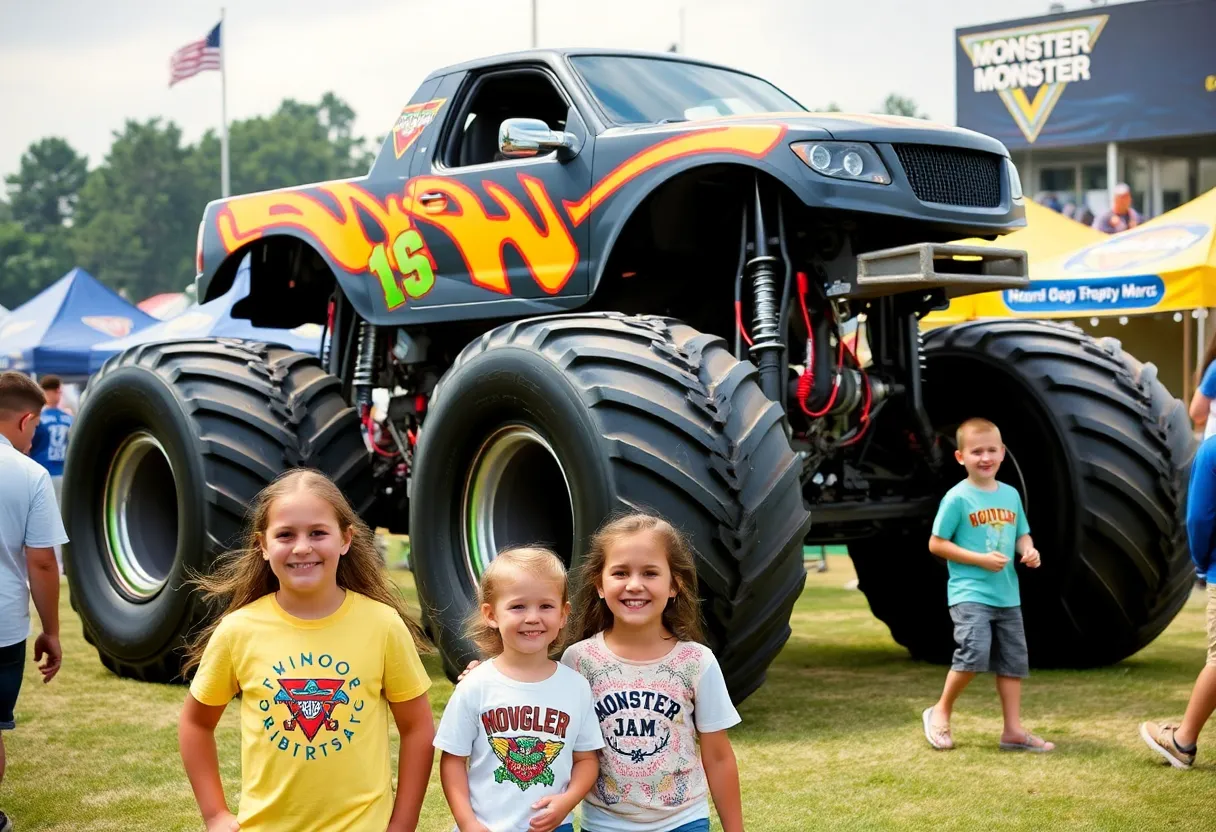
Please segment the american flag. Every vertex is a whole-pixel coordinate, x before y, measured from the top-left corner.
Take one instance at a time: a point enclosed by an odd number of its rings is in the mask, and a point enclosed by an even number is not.
[[[202,71],[221,69],[221,24],[217,24],[205,38],[193,42],[176,51],[171,58],[171,78],[169,86],[189,78]]]

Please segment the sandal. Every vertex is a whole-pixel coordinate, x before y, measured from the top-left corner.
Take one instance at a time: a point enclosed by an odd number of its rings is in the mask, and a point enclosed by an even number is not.
[[[949,726],[943,728],[933,726],[932,721],[934,706],[930,706],[922,714],[923,727],[925,736],[930,745],[937,750],[949,750],[954,747]]]
[[[1024,738],[1021,742],[1010,742],[1000,741],[999,746],[1000,750],[1005,751],[1022,751],[1034,753],[1047,753],[1055,749],[1055,745],[1027,731]]]

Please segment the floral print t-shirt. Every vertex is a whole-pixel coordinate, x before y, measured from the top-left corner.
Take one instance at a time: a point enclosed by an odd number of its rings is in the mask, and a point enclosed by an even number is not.
[[[709,815],[708,788],[697,745],[697,734],[726,730],[742,721],[730,699],[720,667],[708,646],[679,641],[665,657],[648,661],[631,661],[616,655],[606,646],[602,633],[568,647],[560,661],[580,673],[590,683],[595,711],[606,746],[599,751],[600,769],[597,782],[584,801],[582,828],[591,832],[665,832]]]

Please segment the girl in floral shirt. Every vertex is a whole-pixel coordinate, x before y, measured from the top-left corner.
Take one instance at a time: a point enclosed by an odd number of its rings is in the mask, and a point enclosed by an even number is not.
[[[610,522],[598,532],[581,567],[571,632],[573,643],[565,651],[561,661],[579,672],[591,685],[596,716],[606,745],[599,753],[599,777],[583,804],[582,828],[591,832],[709,832],[709,795],[714,801],[724,832],[741,832],[743,825],[737,765],[726,730],[740,722],[714,654],[703,643],[694,556],[686,540],[665,519],[635,513]]]

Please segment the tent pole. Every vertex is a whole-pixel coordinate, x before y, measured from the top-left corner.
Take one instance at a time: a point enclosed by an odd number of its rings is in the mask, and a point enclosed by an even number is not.
[[[1198,369],[1206,349],[1206,320],[1207,310],[1202,308],[1196,311],[1198,315],[1197,322],[1197,332],[1195,356],[1195,367]]]
[[[1191,325],[1192,317],[1184,312],[1183,321],[1183,346],[1182,387],[1184,403],[1189,403],[1192,394],[1191,389]]]

